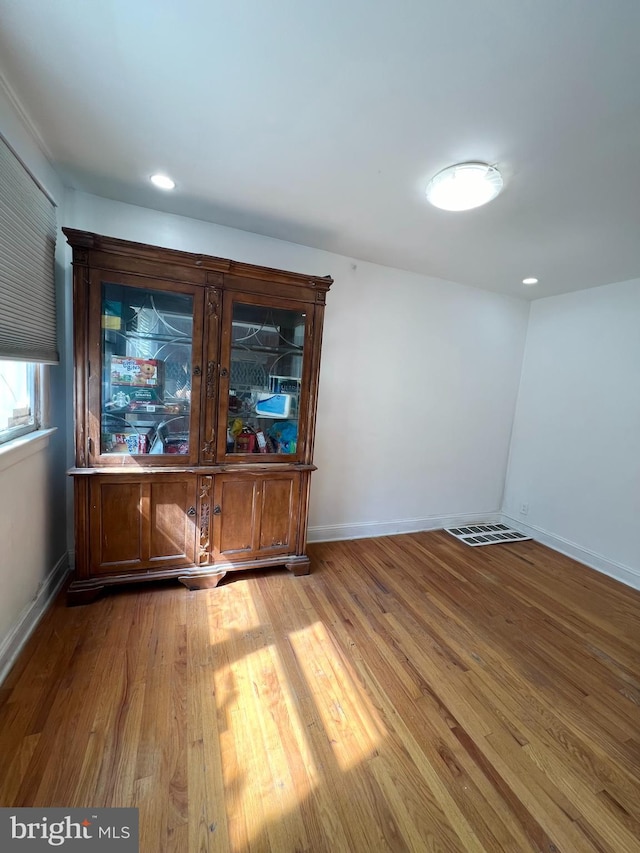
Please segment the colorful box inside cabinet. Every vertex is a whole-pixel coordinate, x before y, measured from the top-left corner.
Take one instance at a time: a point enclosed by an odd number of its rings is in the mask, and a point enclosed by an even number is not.
[[[252,433],[241,433],[236,438],[236,452],[241,453],[254,453],[256,442],[256,436]]]
[[[136,387],[125,385],[120,386],[116,385],[112,385],[112,394],[110,403],[108,407],[132,410],[155,411],[156,407],[161,407],[164,403],[160,389],[156,387]]]
[[[111,360],[111,381],[113,385],[157,387],[162,386],[162,362],[156,359],[144,359],[127,356],[120,356],[112,355]]]
[[[277,418],[288,418],[291,410],[291,396],[288,394],[271,394],[259,392],[255,408],[256,415]]]
[[[166,454],[174,454],[187,455],[189,452],[189,433],[175,433],[173,434],[169,434],[164,440],[163,452]]]
[[[103,302],[102,319],[102,328],[105,330],[112,330],[117,331],[121,329],[122,325],[122,303],[119,301],[106,300]]]
[[[301,386],[301,379],[296,377],[273,375],[269,376],[269,387],[271,392],[276,393],[299,394]]]
[[[113,453],[127,453],[135,455],[146,454],[149,452],[149,438],[146,433],[132,432],[125,432],[109,434],[103,436],[103,442],[106,452]]]

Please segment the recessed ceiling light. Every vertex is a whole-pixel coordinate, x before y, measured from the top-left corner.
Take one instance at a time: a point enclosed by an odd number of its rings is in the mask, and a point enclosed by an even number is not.
[[[150,179],[153,184],[157,187],[166,190],[170,190],[175,187],[175,183],[172,179],[167,176],[160,174],[153,174]]]
[[[534,277],[527,277],[522,280],[523,285],[531,286],[535,285],[538,283],[538,279]]]
[[[499,194],[503,187],[503,180],[501,174],[495,166],[480,162],[466,162],[448,167],[435,175],[428,184],[426,192],[428,201],[436,207],[449,211],[462,211],[475,208],[485,204],[492,200]]]

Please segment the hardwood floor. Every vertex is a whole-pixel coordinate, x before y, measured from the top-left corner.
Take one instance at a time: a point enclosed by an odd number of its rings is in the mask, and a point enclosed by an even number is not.
[[[295,579],[286,571],[230,575],[218,589],[190,592],[177,585],[122,590],[85,607],[67,609],[61,600],[43,620],[0,691],[0,806],[138,806],[143,853],[219,851],[314,851],[542,851],[631,853],[640,849],[640,594],[533,542],[474,549],[438,532],[310,546],[313,574]]]

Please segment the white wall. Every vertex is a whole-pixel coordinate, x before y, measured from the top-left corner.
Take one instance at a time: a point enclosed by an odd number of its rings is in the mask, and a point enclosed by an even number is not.
[[[532,304],[523,370],[515,422],[504,509],[508,515],[527,523],[536,537],[640,589],[640,279],[539,300]],[[528,515],[521,514],[522,504],[528,504]]]
[[[66,565],[67,545],[67,509],[69,505],[66,474],[67,386],[64,361],[67,308],[63,267],[65,252],[59,239],[56,255],[57,308],[59,325],[59,347],[63,361],[61,366],[46,368],[45,386],[49,391],[46,408],[47,426],[58,428],[56,433],[32,445],[30,453],[0,447],[0,541],[3,545],[0,566],[0,677],[45,605],[47,596]],[[0,78],[0,132],[27,167],[58,205],[62,205],[64,198],[63,186],[34,137],[11,95]],[[58,208],[58,225],[62,218]]]
[[[57,517],[52,508],[57,501],[64,508],[64,488],[60,489],[60,473],[54,457],[54,434],[21,442],[9,451],[0,447],[0,541],[3,545],[0,566],[0,680],[47,604],[47,598],[61,579],[67,564],[65,528],[57,529]]]
[[[500,510],[511,429],[527,323],[528,304],[523,301],[236,230],[70,191],[65,225],[132,240],[314,274],[331,274],[336,281],[327,297],[315,461],[319,469],[312,479],[310,538],[345,537],[440,526],[444,518],[485,517]]]

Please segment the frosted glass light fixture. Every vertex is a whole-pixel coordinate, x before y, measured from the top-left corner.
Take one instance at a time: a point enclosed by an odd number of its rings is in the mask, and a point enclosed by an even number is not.
[[[153,174],[150,179],[153,184],[157,187],[166,190],[170,190],[175,187],[175,183],[172,179],[165,175],[159,174]]]
[[[466,162],[448,167],[438,173],[432,178],[427,187],[426,193],[428,201],[438,208],[449,211],[462,211],[472,209],[485,204],[492,200],[499,194],[503,187],[503,180],[501,174],[495,166],[480,162]]]

